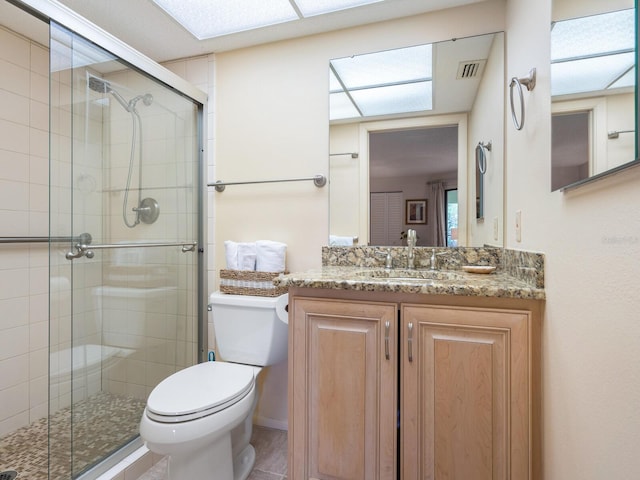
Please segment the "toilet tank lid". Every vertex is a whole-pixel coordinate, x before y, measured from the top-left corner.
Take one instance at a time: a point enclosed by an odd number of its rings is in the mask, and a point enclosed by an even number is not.
[[[275,308],[278,297],[251,296],[247,295],[240,295],[226,294],[219,291],[210,294],[209,301],[211,305],[223,305],[240,306],[260,308]]]

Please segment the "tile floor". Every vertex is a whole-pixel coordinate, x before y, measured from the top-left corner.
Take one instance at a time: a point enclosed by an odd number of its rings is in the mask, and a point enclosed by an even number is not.
[[[288,459],[287,448],[287,431],[254,426],[254,431],[252,437],[252,443],[256,451],[256,461],[253,470],[247,480],[287,480],[287,463]]]
[[[256,459],[254,468],[247,480],[287,480],[287,431],[255,426],[254,426],[251,444],[255,447],[256,455]],[[137,480],[164,480],[166,477],[166,461],[164,458]]]

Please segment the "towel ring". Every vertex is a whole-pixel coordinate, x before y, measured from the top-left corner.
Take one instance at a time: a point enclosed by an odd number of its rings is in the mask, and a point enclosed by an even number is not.
[[[476,147],[475,152],[475,156],[478,170],[483,176],[486,172],[487,166],[487,160],[485,151],[491,151],[492,145],[491,141],[485,144],[484,142],[480,141]]]
[[[536,84],[536,69],[534,68],[530,70],[528,77],[519,78],[515,77],[512,78],[510,84],[510,102],[512,119],[517,130],[521,130],[523,128],[525,121],[525,111],[522,84],[530,91],[534,89]],[[520,122],[518,119],[515,111],[513,93],[514,87],[517,85],[520,103]]]

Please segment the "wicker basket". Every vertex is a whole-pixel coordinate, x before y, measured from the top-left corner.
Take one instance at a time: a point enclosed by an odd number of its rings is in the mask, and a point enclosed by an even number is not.
[[[275,286],[272,281],[281,274],[287,272],[262,272],[258,271],[226,270],[222,269],[220,272],[220,291],[227,294],[263,296],[274,297],[287,293],[288,287]]]

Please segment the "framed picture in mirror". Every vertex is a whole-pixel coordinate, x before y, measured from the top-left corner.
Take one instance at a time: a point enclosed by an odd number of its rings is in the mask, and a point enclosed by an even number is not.
[[[406,200],[406,207],[405,211],[406,213],[405,224],[427,224],[427,199],[412,199],[410,200]]]

